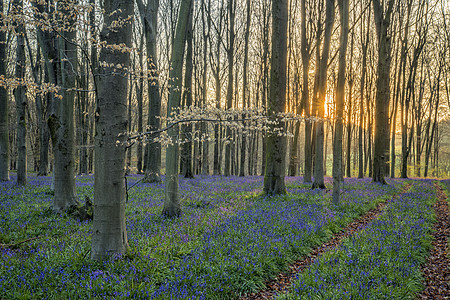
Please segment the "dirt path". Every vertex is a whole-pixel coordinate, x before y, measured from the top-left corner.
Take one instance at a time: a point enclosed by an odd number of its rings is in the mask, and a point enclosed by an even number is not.
[[[425,289],[418,295],[417,299],[431,299],[435,300],[450,299],[450,262],[448,245],[448,241],[450,233],[450,219],[449,206],[447,201],[447,197],[440,186],[435,182],[435,187],[437,191],[438,201],[433,205],[436,216],[436,222],[433,227],[433,234],[432,250],[425,266],[423,267],[422,272],[425,279]]]
[[[239,299],[241,300],[272,299],[277,294],[286,293],[293,282],[296,274],[308,267],[316,258],[325,252],[339,245],[342,241],[344,239],[352,235],[363,228],[369,223],[378,217],[388,203],[400,195],[404,193],[409,189],[410,185],[406,184],[400,193],[395,195],[392,199],[378,204],[377,207],[369,211],[365,214],[345,227],[341,232],[337,233],[327,242],[316,248],[306,257],[295,262],[289,267],[289,271],[280,274],[275,278],[266,283],[266,288],[256,293],[247,294]]]

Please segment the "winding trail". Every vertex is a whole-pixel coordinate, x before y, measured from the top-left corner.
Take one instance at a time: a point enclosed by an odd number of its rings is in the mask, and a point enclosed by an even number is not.
[[[450,220],[449,205],[447,201],[447,197],[440,186],[435,182],[435,187],[437,191],[438,201],[433,205],[436,216],[436,221],[433,227],[433,239],[431,252],[425,265],[421,270],[425,280],[425,289],[418,295],[417,299],[433,299],[435,300],[450,299],[450,257],[448,241],[450,234]]]
[[[335,234],[329,241],[314,249],[311,252],[307,257],[304,257],[290,265],[289,271],[280,274],[276,277],[266,283],[266,288],[256,293],[249,293],[240,298],[241,300],[273,299],[278,294],[286,293],[295,280],[295,275],[301,272],[309,266],[319,256],[331,249],[336,247],[346,238],[361,230],[369,223],[379,216],[387,204],[410,189],[411,184],[405,184],[401,192],[396,194],[389,200],[378,204],[376,208],[370,210],[365,214],[352,222],[344,228],[338,233]],[[445,300],[449,298],[441,298]]]

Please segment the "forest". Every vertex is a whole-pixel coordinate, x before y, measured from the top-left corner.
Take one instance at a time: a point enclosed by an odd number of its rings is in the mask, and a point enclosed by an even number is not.
[[[450,2],[445,0],[0,0],[0,299],[450,299]]]

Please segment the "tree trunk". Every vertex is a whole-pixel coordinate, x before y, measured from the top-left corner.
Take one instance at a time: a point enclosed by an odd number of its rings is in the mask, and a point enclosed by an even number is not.
[[[143,73],[141,72],[138,82],[139,86],[137,86],[136,91],[136,95],[138,107],[138,117],[137,132],[142,133],[143,131],[143,100],[144,84]],[[140,141],[137,145],[137,173],[142,175],[143,171],[143,146]],[[141,39],[141,44],[140,48],[141,50],[139,56],[140,61],[140,65],[142,68],[144,63],[143,60],[143,42]]]
[[[133,88],[133,81],[132,74],[129,74],[129,85],[127,100],[128,100],[127,109],[127,122],[128,126],[127,130],[129,134],[132,132],[132,108]],[[130,174],[131,173],[132,163],[132,145],[131,145],[127,148],[126,153],[126,174]],[[132,63],[133,67],[134,65],[134,60]]]
[[[139,9],[144,16],[144,26],[146,39],[147,61],[147,69],[149,73],[148,82],[148,125],[150,131],[156,131],[160,129],[160,122],[159,117],[161,114],[161,100],[159,88],[159,74],[157,62],[157,32],[159,0],[149,0],[145,12],[140,4]],[[160,172],[161,166],[161,144],[153,139],[158,139],[160,134],[154,134],[149,137],[145,150],[147,157],[145,168],[145,182],[161,182]]]
[[[272,53],[270,77],[270,92],[268,104],[268,116],[274,118],[279,121],[277,114],[285,111],[286,101],[286,75],[287,53],[287,29],[288,7],[287,0],[272,1]],[[269,132],[266,137],[266,166],[264,180],[264,192],[267,194],[281,194],[286,193],[285,182],[284,183],[285,171],[286,147],[286,137],[277,135],[276,132]],[[281,127],[285,129],[286,124],[280,124],[276,127]],[[272,131],[274,126],[271,126]]]
[[[389,113],[390,91],[390,75],[391,53],[391,40],[388,31],[390,26],[392,9],[394,4],[394,0],[389,0],[387,4],[388,7],[386,12],[384,12],[379,0],[373,0],[374,14],[378,39],[378,56],[376,90],[375,121],[374,153],[373,162],[373,172],[372,176],[374,182],[386,183],[385,178],[388,169],[389,153]]]
[[[186,52],[185,84],[184,89],[184,97],[185,107],[188,108],[192,106],[192,90],[193,56],[193,29],[192,14],[190,14],[187,31],[186,38],[187,47]],[[182,146],[181,162],[183,166],[182,173],[185,178],[194,178],[192,167],[192,124],[188,123],[183,125],[182,128],[183,134],[181,139],[188,139]]]
[[[249,39],[251,20],[251,0],[246,0],[246,12],[247,16],[246,21],[246,25],[244,43],[244,51],[243,74],[242,97],[243,105],[244,109],[250,107],[249,92],[247,80],[248,57]],[[246,132],[244,132],[242,135],[241,153],[240,162],[240,167],[239,176],[245,176],[245,166],[247,146],[247,142],[248,136]],[[243,117],[245,120],[245,113]],[[245,131],[245,125],[243,130]]]
[[[318,188],[325,189],[324,178],[324,120],[323,122],[325,101],[327,90],[327,79],[328,59],[330,47],[332,29],[335,15],[334,0],[326,0],[326,14],[324,38],[324,42],[319,67],[318,90],[319,96],[316,100],[315,107],[318,119],[315,124],[316,137],[315,138],[315,152],[314,175],[314,180],[312,188]]]
[[[73,205],[78,203],[76,194],[75,177],[75,153],[74,124],[74,106],[77,69],[77,47],[70,41],[75,41],[76,37],[76,31],[72,30],[63,33],[65,38],[59,40],[59,52],[61,76],[61,83],[63,88],[62,95],[62,101],[54,101],[56,115],[50,116],[49,125],[53,137],[55,137],[54,145],[54,149],[55,164],[54,169],[55,191],[53,203],[53,208],[58,211],[62,211]],[[68,12],[66,6],[73,3],[69,2],[64,4],[59,3],[58,10],[67,16],[69,26],[73,26],[76,21]],[[66,38],[70,42],[65,42]]]
[[[301,123],[299,122],[295,122],[293,126],[294,126],[294,135],[290,149],[290,158],[289,171],[289,176],[296,176],[297,174],[298,166],[299,162],[298,151],[298,143],[300,132],[300,127]]]
[[[220,31],[222,27],[223,15],[221,12],[219,15],[219,30],[217,30],[217,38],[215,54],[216,62],[216,66],[211,68],[213,75],[215,83],[215,105],[216,109],[220,110],[221,96],[221,89],[220,72],[221,44],[222,40],[220,35]],[[222,154],[222,127],[218,124],[214,124],[214,135],[213,166],[213,174],[217,175],[221,174],[221,170],[222,160],[221,162]],[[221,3],[220,10],[222,13],[223,5],[223,1]],[[212,50],[212,39],[210,39],[210,47]],[[210,56],[211,58],[214,56]]]
[[[185,48],[187,28],[190,15],[192,11],[193,0],[181,0],[178,18],[172,52],[169,76],[171,83],[169,89],[169,96],[167,110],[167,115],[170,116],[180,105],[182,80],[183,62]],[[166,168],[165,191],[165,200],[162,215],[168,217],[175,217],[180,215],[181,211],[178,187],[178,175],[179,165],[178,161],[179,149],[179,144],[173,143],[167,146],[166,155]],[[179,129],[177,124],[168,130],[168,136],[175,142],[179,134]]]
[[[301,122],[295,120],[292,125],[294,133],[294,136],[290,145],[290,155],[288,173],[289,176],[296,176],[297,174],[298,166],[300,161],[299,158],[298,148]],[[301,115],[302,111],[302,106],[299,102],[299,83],[298,68],[296,67],[294,78],[294,91],[293,91],[296,110],[296,115]]]
[[[233,106],[232,104],[233,96],[233,82],[234,60],[234,46],[235,34],[234,30],[235,22],[235,10],[234,6],[235,0],[228,0],[229,41],[227,52],[228,66],[228,77],[227,94],[226,98],[227,100],[227,104],[226,109],[230,110]],[[231,149],[232,145],[232,132],[231,128],[227,125],[226,134],[227,142],[225,146],[225,166],[224,175],[229,177],[232,173]]]
[[[125,213],[126,190],[125,181],[125,145],[126,135],[122,134],[127,131],[127,114],[126,110],[128,82],[126,73],[120,69],[115,69],[114,66],[120,64],[126,69],[130,64],[130,55],[128,51],[123,52],[106,48],[101,48],[99,61],[105,62],[107,67],[99,67],[98,86],[98,97],[96,113],[95,167],[94,200],[94,220],[93,224],[91,257],[96,260],[100,260],[112,255],[120,255],[125,253],[128,246]],[[101,35],[101,41],[111,45],[118,45],[124,42],[127,47],[131,47],[131,22],[126,22],[120,27],[115,27],[113,31],[109,28],[119,19],[126,20],[134,14],[134,1],[104,0],[104,25]],[[102,77],[101,74],[109,74]]]
[[[89,128],[88,108],[89,104],[89,97],[87,92],[82,91],[78,93],[78,121],[77,128],[79,135],[79,174],[88,174],[87,149],[87,139]],[[88,62],[84,62],[86,63],[80,65],[83,70],[82,74],[80,76],[80,88],[84,90],[89,90],[89,67],[87,66]]]
[[[24,24],[18,22],[16,30],[18,33],[17,37],[15,77],[23,83],[16,87],[14,91],[14,95],[16,103],[17,129],[17,151],[18,155],[17,160],[17,185],[25,185],[27,182],[27,156],[26,137],[27,133],[26,126],[26,111],[27,101],[25,81],[25,65],[26,67],[24,33],[25,29]],[[20,15],[23,10],[23,1],[15,0],[14,3]]]
[[[302,79],[302,97],[301,101],[304,109],[304,114],[307,119],[311,116],[310,100],[309,95],[309,70],[311,53],[310,50],[310,44],[307,38],[306,5],[306,1],[301,1],[301,43],[302,45],[301,50],[303,70]],[[312,183],[312,138],[311,134],[312,128],[312,123],[309,119],[305,121],[304,154],[304,163],[305,167],[304,176],[304,183]]]
[[[348,96],[347,119],[347,144],[346,149],[347,147],[346,157],[347,155],[346,162],[347,165],[346,170],[346,176],[351,178],[351,144],[353,128],[352,118],[353,110],[352,96],[353,90],[353,72],[352,68],[353,52],[353,43],[354,45],[353,33],[352,36],[350,50],[349,72],[350,72],[349,76],[348,85],[349,91]]]
[[[207,63],[208,53],[208,46],[207,41],[209,37],[210,33],[211,25],[211,18],[209,13],[207,18],[205,15],[206,8],[205,5],[204,0],[202,0],[202,10],[203,44],[203,55],[202,94],[202,107],[206,109],[207,103],[207,79],[208,67]],[[209,175],[209,139],[205,139],[202,143],[202,162],[203,160],[201,174]],[[208,137],[208,123],[202,123],[202,133],[203,137]],[[211,0],[208,0],[208,11],[210,11],[211,5]]]
[[[8,96],[6,88],[0,84],[0,181],[10,181],[9,172],[9,129],[8,131],[9,124],[9,120],[8,115],[9,111],[8,106]],[[6,69],[7,65],[6,58],[6,35],[5,31],[1,30],[0,33],[0,76],[6,76]],[[0,0],[0,9],[4,14],[3,4],[3,0]]]
[[[359,133],[358,145],[359,159],[358,178],[364,178],[364,172],[363,143],[363,136],[364,118],[365,114],[364,109],[364,92],[366,80],[367,62],[367,52],[370,32],[369,28],[366,28],[366,34],[364,39],[364,34],[361,34],[362,44],[362,57],[361,70],[360,93],[360,112]],[[370,20],[370,9],[369,11],[368,20]]]
[[[338,4],[340,12],[341,28],[340,42],[338,74],[336,90],[336,117],[334,137],[333,158],[333,203],[337,205],[340,201],[341,189],[343,185],[342,154],[343,124],[343,120],[345,97],[345,79],[346,57],[348,38],[349,0],[338,0]]]
[[[221,143],[221,127],[219,124],[215,124],[214,127],[214,150],[213,154],[214,158],[213,167],[213,175],[217,175],[221,174],[220,165],[221,167],[221,148],[222,150]],[[220,102],[221,98],[220,93],[219,60],[219,56],[217,57],[218,59],[217,64],[218,66],[215,72],[215,93],[216,109],[220,109]],[[218,45],[218,49],[217,51],[219,52],[220,47]]]

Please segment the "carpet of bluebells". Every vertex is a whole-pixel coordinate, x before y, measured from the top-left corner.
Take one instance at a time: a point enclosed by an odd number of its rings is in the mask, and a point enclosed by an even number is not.
[[[436,199],[436,191],[431,181],[421,181],[415,183],[409,191],[390,202],[382,215],[356,234],[346,239],[337,249],[327,252],[318,259],[306,270],[299,274],[288,295],[282,295],[277,299],[414,299],[414,295],[422,289],[420,267],[426,260],[431,243],[431,229],[434,216],[432,206]]]
[[[182,216],[176,219],[165,219],[160,216],[164,195],[164,184],[149,184],[140,182],[142,175],[128,176],[127,225],[130,249],[126,255],[99,262],[90,260],[90,233],[93,224],[87,221],[80,222],[66,215],[55,214],[51,209],[52,198],[51,177],[30,177],[27,187],[17,187],[13,181],[0,183],[0,244],[16,246],[0,248],[0,299],[84,299],[88,298],[107,299],[235,299],[244,293],[256,291],[264,287],[264,282],[288,268],[289,264],[325,241],[351,221],[400,192],[405,182],[398,180],[389,181],[389,185],[374,184],[368,179],[346,179],[340,206],[332,206],[330,190],[311,190],[301,177],[290,177],[286,179],[288,195],[271,198],[261,196],[263,177],[243,177],[199,176],[194,179],[180,178],[180,192],[183,210]],[[320,292],[322,296],[340,287],[340,293],[360,291],[367,299],[370,287],[381,286],[375,292],[381,295],[388,290],[387,286],[413,285],[407,290],[416,291],[417,266],[424,258],[429,242],[428,233],[432,217],[429,206],[433,198],[432,186],[424,181],[408,193],[392,202],[383,216],[332,254],[325,256],[306,273],[301,275],[292,292]],[[77,177],[78,198],[93,197],[93,176]],[[329,189],[332,182],[327,178],[326,184]]]

